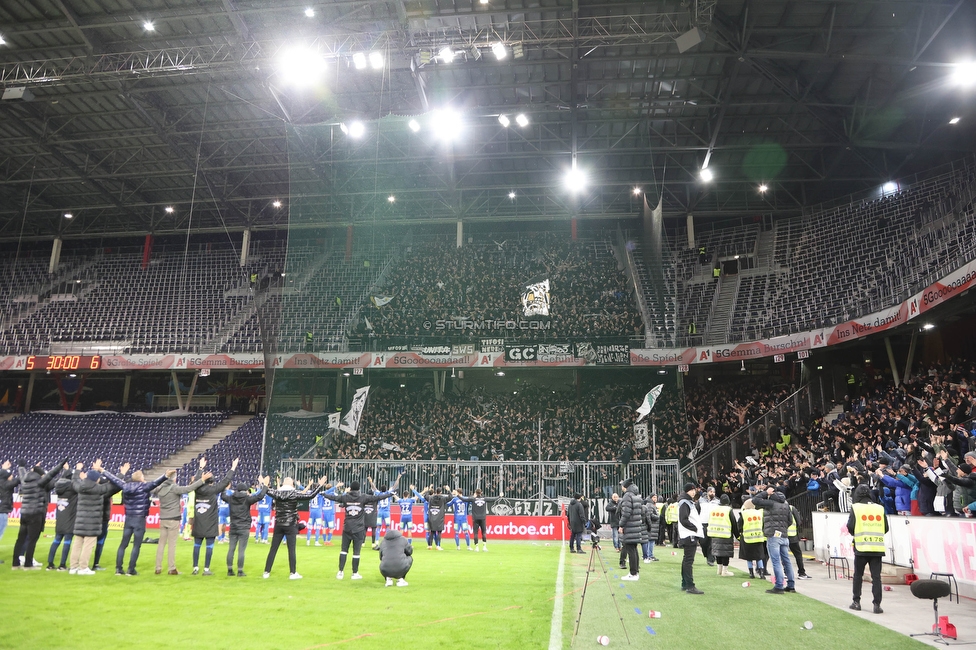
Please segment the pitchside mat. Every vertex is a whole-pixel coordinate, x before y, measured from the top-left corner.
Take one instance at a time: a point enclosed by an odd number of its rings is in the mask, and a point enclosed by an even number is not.
[[[386,587],[378,571],[378,554],[367,546],[362,551],[361,581],[352,581],[348,564],[343,581],[336,579],[339,539],[330,546],[306,546],[304,535],[298,542],[298,568],[303,580],[288,580],[287,552],[281,547],[270,579],[261,577],[269,546],[249,542],[244,578],[226,576],[227,545],[216,544],[211,566],[215,576],[190,576],[192,543],[180,540],[176,557],[181,576],[154,575],[156,545],[144,544],[135,577],[113,575],[119,532],[110,532],[101,564],[108,569],[93,576],[70,576],[66,572],[10,570],[12,548],[19,528],[9,527],[0,544],[0,585],[6,594],[0,647],[57,647],[101,650],[129,645],[144,648],[260,648],[297,650],[334,647],[387,649],[408,642],[439,648],[571,648],[599,648],[598,637],[605,636],[610,647],[675,648],[729,647],[756,641],[782,648],[838,647],[855,639],[870,639],[873,647],[916,648],[924,645],[801,595],[769,597],[761,580],[744,589],[741,578],[719,578],[699,560],[697,582],[705,596],[690,596],[680,591],[680,558],[659,547],[660,563],[642,564],[640,582],[623,582],[612,547],[603,544],[606,577],[597,562],[582,599],[590,555],[567,554],[558,542],[490,542],[488,553],[468,551],[462,537],[459,551],[452,536],[444,538],[443,551],[427,550],[423,540],[415,540],[415,562],[406,587]],[[45,562],[54,526],[48,526],[35,555]],[[572,638],[580,614],[578,638]]]

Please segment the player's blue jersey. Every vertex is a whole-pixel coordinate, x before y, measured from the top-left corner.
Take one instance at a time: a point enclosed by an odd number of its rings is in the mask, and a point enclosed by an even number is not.
[[[320,499],[322,502],[321,508],[322,516],[326,518],[330,518],[334,517],[335,509],[335,502],[324,498],[320,493],[316,498]],[[330,488],[323,493],[325,494],[332,495],[336,494],[336,488]]]
[[[400,508],[401,516],[401,520],[412,520],[412,509],[416,501],[416,499],[412,497],[401,498],[397,503]]]
[[[313,518],[321,518],[322,516],[323,505],[326,500],[321,494],[318,494],[309,501],[309,516]]]
[[[453,497],[446,505],[452,508],[453,514],[455,520],[466,519],[468,512],[468,504],[458,497]]]
[[[388,497],[377,502],[377,510],[378,516],[382,518],[386,518],[390,517],[392,499]]]
[[[257,511],[259,519],[265,520],[270,518],[273,502],[271,495],[267,495],[257,502]]]
[[[223,517],[229,517],[229,504],[223,500],[224,493],[221,493],[218,497],[218,516]]]

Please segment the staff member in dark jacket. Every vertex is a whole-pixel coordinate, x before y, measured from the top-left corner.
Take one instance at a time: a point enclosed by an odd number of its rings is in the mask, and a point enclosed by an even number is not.
[[[343,527],[341,549],[339,557],[339,570],[336,577],[341,580],[344,576],[344,569],[350,545],[353,546],[352,567],[353,571],[352,580],[363,579],[358,572],[361,548],[365,538],[364,511],[363,507],[365,503],[370,502],[374,503],[382,499],[390,497],[396,489],[400,479],[403,475],[402,473],[391,487],[390,491],[371,495],[365,495],[360,492],[358,481],[353,481],[346,493],[339,495],[324,494],[325,498],[336,502],[337,507],[343,508],[345,512],[345,519]],[[410,490],[415,490],[413,485]]]
[[[445,509],[447,502],[452,499],[448,496],[443,494],[442,488],[438,487],[436,488],[429,488],[425,493],[427,496],[414,492],[418,498],[427,502],[427,515],[428,537],[429,542],[428,549],[435,548],[439,551],[442,551],[441,542],[441,538],[445,525]]]
[[[107,538],[109,524],[111,520],[112,514],[113,496],[121,491],[119,487],[109,481],[103,474],[99,474],[97,480],[101,483],[109,484],[110,488],[103,498],[102,511],[102,525],[100,533],[97,539],[94,554],[94,564],[93,569],[97,571],[105,570],[99,564],[104,547],[104,543]]]
[[[20,479],[21,507],[21,515],[20,526],[14,547],[12,568],[16,569],[20,567],[20,556],[24,557],[24,569],[40,569],[41,565],[34,565],[33,555],[38,540],[44,529],[50,493],[62,469],[68,469],[67,459],[63,459],[59,464],[46,473],[39,464],[27,471],[25,460],[20,460],[18,471]]]
[[[239,548],[237,559],[237,577],[246,577],[243,569],[246,548],[249,538],[252,523],[251,506],[264,498],[271,478],[266,476],[259,479],[260,486],[257,492],[249,494],[249,486],[245,483],[239,483],[234,486],[234,490],[225,492],[223,498],[229,505],[230,526],[228,535],[229,545],[227,556],[227,573],[229,577],[234,576],[233,563],[235,548]]]
[[[230,469],[219,483],[215,483],[212,477],[195,491],[194,517],[192,529],[194,539],[192,575],[197,575],[199,571],[199,562],[200,548],[206,539],[205,565],[203,575],[213,575],[210,569],[213,547],[218,531],[218,517],[217,496],[228,487],[233,479],[239,460],[235,458]],[[207,463],[206,458],[201,458],[194,481],[200,478]]]
[[[567,516],[569,527],[571,533],[569,541],[569,545],[570,553],[583,553],[581,546],[582,535],[585,530],[586,518],[586,509],[581,500],[583,494],[576,493],[567,510]]]
[[[684,551],[681,569],[682,589],[689,594],[700,595],[704,593],[696,587],[693,575],[693,566],[700,539],[704,536],[703,526],[700,517],[700,504],[695,500],[699,488],[693,483],[689,482],[684,485],[684,492],[680,496],[676,525],[677,543]]]
[[[853,536],[854,556],[853,601],[849,608],[856,611],[861,610],[860,600],[862,591],[863,574],[866,567],[870,568],[872,583],[874,614],[883,614],[881,605],[883,590],[881,578],[882,559],[886,550],[884,536],[889,530],[888,519],[883,507],[872,502],[870,490],[867,485],[861,484],[854,490],[852,508],[847,524],[848,532]]]
[[[643,524],[643,500],[637,487],[633,480],[628,478],[623,481],[622,485],[625,491],[620,500],[618,508],[619,516],[618,531],[622,547],[621,561],[624,555],[629,559],[629,575],[622,576],[621,580],[639,580],[639,558],[637,550],[638,545],[643,541],[646,535]]]
[[[298,529],[298,516],[297,511],[299,501],[306,501],[317,495],[327,482],[327,478],[323,476],[319,480],[317,485],[310,490],[300,491],[295,489],[294,480],[290,477],[285,478],[281,488],[266,491],[273,498],[275,511],[275,526],[273,538],[266,561],[263,578],[269,578],[281,540],[285,539],[288,550],[289,560],[290,579],[294,580],[303,578],[297,571],[296,552],[295,548]],[[329,494],[324,497],[331,498]],[[362,520],[360,515],[360,525]]]
[[[393,586],[393,579],[397,579],[397,587],[409,586],[405,578],[412,566],[413,558],[413,548],[398,530],[392,529],[386,533],[379,550],[380,560],[379,571],[386,579],[386,586]]]
[[[10,472],[11,464],[7,459],[0,468],[0,540],[1,542],[7,525],[8,519],[13,507],[13,493],[17,485],[19,485],[19,477]],[[4,561],[0,558],[0,565]]]
[[[787,592],[795,592],[795,586],[793,566],[789,551],[788,531],[792,521],[792,514],[784,493],[769,485],[764,496],[760,491],[752,500],[755,507],[764,510],[763,521],[763,533],[766,538],[767,549],[772,563],[775,581],[773,589],[767,589],[767,593],[780,594]],[[786,584],[784,590],[784,569],[786,576]]]
[[[48,557],[47,570],[56,570],[54,562],[59,546],[63,544],[60,564],[56,569],[60,571],[66,571],[72,541],[77,502],[77,493],[72,486],[72,471],[65,470],[55,484],[55,492],[58,498],[56,508],[56,526],[55,537],[50,548]],[[79,462],[75,468],[79,470],[83,468],[83,464]]]
[[[126,482],[108,472],[104,472],[105,476],[122,491],[123,504],[125,508],[125,518],[122,538],[117,552],[116,563],[116,575],[123,575],[123,567],[125,552],[131,539],[133,543],[133,549],[130,558],[127,574],[132,577],[137,575],[136,566],[146,528],[146,518],[149,512],[151,494],[166,478],[165,474],[152,482],[146,482],[142,471],[138,470],[132,474],[132,481]],[[128,473],[130,467],[129,463],[125,463],[120,469],[120,476]]]
[[[485,497],[481,489],[477,488],[472,497],[460,497],[462,501],[472,504],[471,509],[474,548],[475,552],[479,551],[477,543],[479,529],[481,530],[482,542],[482,551],[487,552],[487,530],[486,521],[488,504],[504,496],[501,494],[497,497]]]
[[[71,553],[69,574],[82,575],[94,575],[96,572],[87,567],[102,527],[104,501],[117,489],[111,482],[100,482],[102,468],[100,459],[95,461],[91,470],[87,472],[78,470],[74,473],[72,485],[78,495]]]

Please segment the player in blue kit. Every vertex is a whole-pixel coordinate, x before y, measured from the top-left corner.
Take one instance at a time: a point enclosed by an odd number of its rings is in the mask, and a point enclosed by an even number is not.
[[[329,499],[323,499],[322,512],[324,545],[332,545],[332,541],[333,533],[336,529],[335,508],[335,503]],[[335,495],[337,490],[342,488],[343,482],[339,482],[334,486],[330,483],[325,484],[327,489],[321,494],[331,495]]]
[[[392,499],[388,497],[383,499],[377,503],[377,516],[378,534],[381,539],[385,537],[385,534],[388,528],[392,529],[392,522],[391,511]],[[388,486],[384,484],[377,489],[370,476],[368,478],[372,491],[381,493],[388,491]],[[375,528],[373,532],[374,540],[373,546],[374,550],[378,550],[380,545],[376,543],[377,530]]]
[[[255,534],[255,541],[259,543],[268,544],[268,534],[270,525],[273,500],[270,495],[265,495],[257,504],[257,518]]]
[[[223,500],[223,491],[218,496],[218,532],[217,543],[228,543],[227,535],[229,531],[230,521],[230,507],[228,503]]]
[[[415,485],[410,485],[411,496],[396,498],[396,503],[400,510],[400,529],[404,536],[408,539],[408,543],[412,545],[412,533],[417,529],[412,521],[413,517],[412,510],[417,501],[416,497],[412,496],[415,491]]]
[[[460,542],[460,535],[463,531],[468,551],[472,551],[471,545],[470,534],[471,528],[468,519],[468,505],[463,498],[463,492],[459,489],[453,490],[454,497],[445,505],[453,510],[454,533],[457,549],[461,551]]]
[[[309,516],[306,531],[306,544],[308,547],[311,543],[311,536],[314,528],[316,546],[322,546],[320,540],[320,536],[324,537],[323,530],[324,525],[323,510],[323,506],[326,499],[320,494],[318,494],[309,501]]]
[[[188,529],[189,518],[188,515],[189,511],[192,510],[192,504],[189,503],[192,493],[188,494],[183,494],[181,497],[181,514],[179,531],[179,535],[183,537],[185,541],[189,536],[184,534]]]

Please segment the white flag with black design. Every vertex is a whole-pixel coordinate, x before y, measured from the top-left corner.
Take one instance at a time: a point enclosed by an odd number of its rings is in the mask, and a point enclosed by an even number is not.
[[[660,384],[649,391],[645,396],[643,402],[637,410],[638,415],[637,422],[639,422],[650,413],[654,406],[663,389],[663,384]]]
[[[539,316],[549,316],[550,304],[550,284],[548,279],[541,282],[527,285],[521,297],[523,309],[523,315],[526,317]]]
[[[366,386],[357,390],[354,395],[349,411],[343,419],[342,424],[339,428],[349,434],[355,436],[357,435],[359,423],[368,398],[369,386]]]
[[[328,414],[328,429],[340,429],[341,414],[339,412],[336,412]]]

